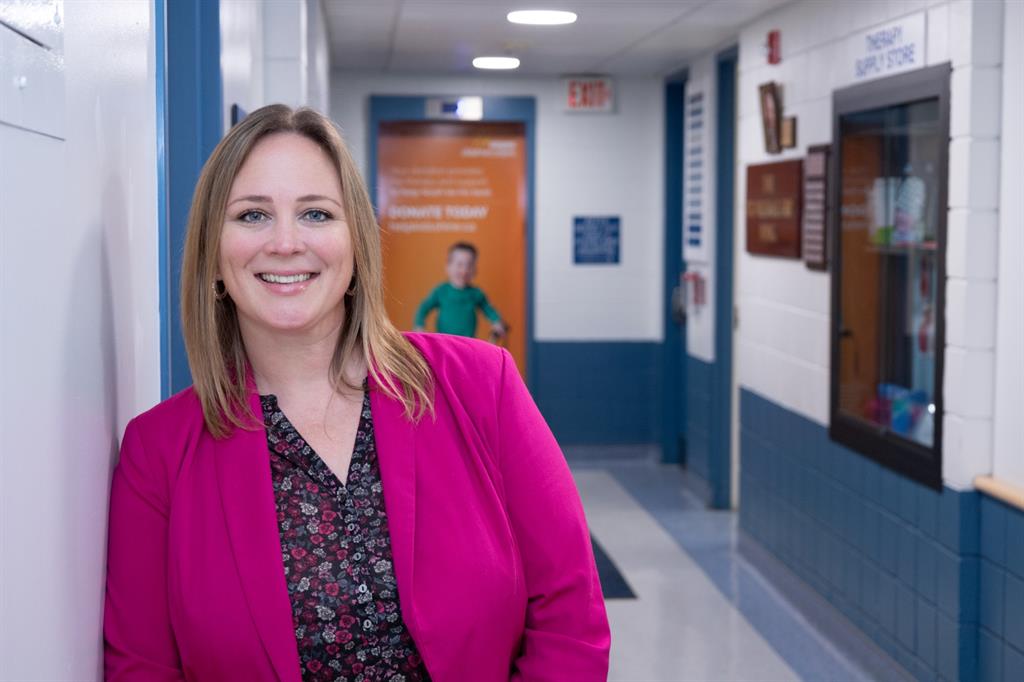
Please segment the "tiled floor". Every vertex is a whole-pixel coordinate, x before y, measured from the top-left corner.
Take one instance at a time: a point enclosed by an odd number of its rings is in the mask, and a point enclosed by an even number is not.
[[[806,680],[839,682],[870,679],[823,638],[736,551],[736,514],[710,511],[685,488],[682,471],[676,466],[658,464],[648,459],[583,460],[570,459],[593,534],[625,577],[638,598],[607,601],[613,639],[610,680],[620,682],[680,682],[694,680]]]

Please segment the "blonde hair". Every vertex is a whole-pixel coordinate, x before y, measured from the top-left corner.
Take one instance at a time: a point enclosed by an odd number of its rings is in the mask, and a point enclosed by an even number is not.
[[[403,403],[406,417],[414,421],[433,411],[433,378],[425,359],[388,319],[384,305],[380,232],[366,187],[339,133],[328,118],[309,108],[295,109],[279,104],[259,108],[230,130],[206,161],[196,187],[189,216],[180,287],[183,333],[195,390],[201,402],[207,429],[216,437],[226,437],[234,428],[261,429],[263,419],[252,413],[248,400],[247,385],[248,364],[235,306],[230,297],[219,298],[213,286],[218,269],[219,246],[229,194],[235,178],[254,146],[267,135],[286,132],[299,134],[318,144],[335,166],[341,182],[342,200],[354,250],[353,294],[344,298],[346,317],[329,370],[334,387],[359,389],[348,382],[344,373],[345,361],[357,354],[365,362],[374,381],[386,395]]]

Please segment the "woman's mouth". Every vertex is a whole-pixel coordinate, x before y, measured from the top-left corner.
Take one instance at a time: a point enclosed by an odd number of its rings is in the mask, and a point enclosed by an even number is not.
[[[307,281],[318,274],[307,272],[305,273],[290,274],[286,275],[271,273],[258,273],[257,277],[265,282],[276,284],[294,284]]]

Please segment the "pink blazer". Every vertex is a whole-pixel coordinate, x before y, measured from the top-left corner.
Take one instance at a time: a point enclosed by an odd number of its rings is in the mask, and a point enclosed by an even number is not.
[[[610,633],[585,519],[577,491],[559,447],[527,391],[508,352],[481,342],[449,336],[412,334],[407,337],[426,358],[436,377],[436,421],[428,416],[415,425],[404,418],[401,404],[369,388],[402,615],[435,682],[592,681],[607,679]],[[205,429],[199,400],[189,388],[132,420],[126,430],[112,484],[104,630],[106,675],[109,680],[300,680],[301,672],[283,568],[265,432],[238,429],[227,439],[215,440]],[[262,412],[254,386],[249,400],[255,415]]]

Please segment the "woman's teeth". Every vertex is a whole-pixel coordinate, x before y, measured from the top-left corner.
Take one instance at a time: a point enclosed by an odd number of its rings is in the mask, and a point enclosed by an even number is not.
[[[287,284],[295,283],[305,281],[312,277],[312,273],[307,273],[291,275],[278,275],[267,273],[261,273],[257,276],[264,281],[272,283]]]

